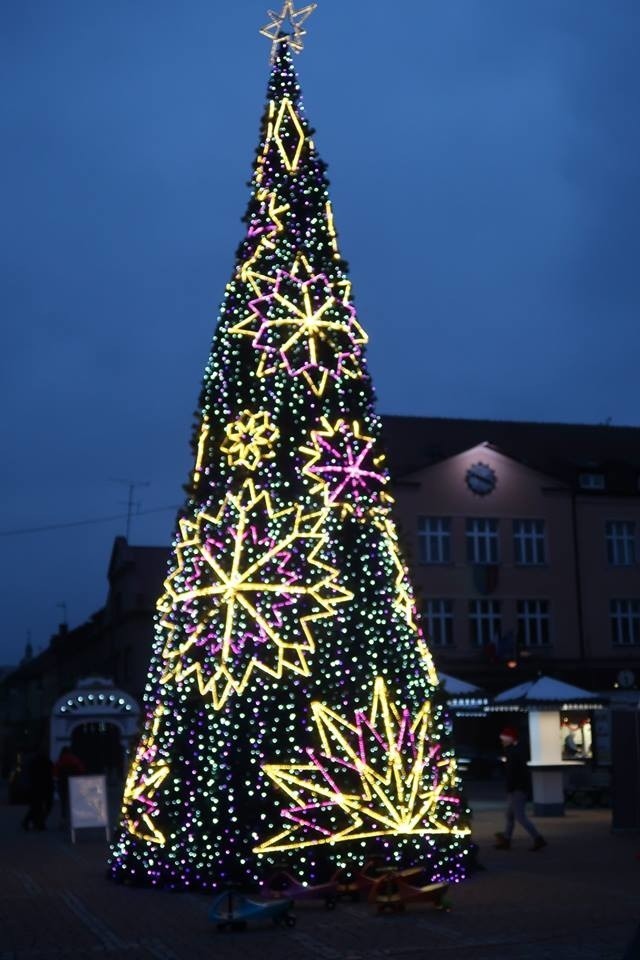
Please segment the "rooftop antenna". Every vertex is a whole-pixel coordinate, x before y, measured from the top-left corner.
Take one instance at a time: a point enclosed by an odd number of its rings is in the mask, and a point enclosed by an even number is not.
[[[64,601],[56,604],[56,607],[62,609],[62,618],[63,616],[62,622],[64,626],[68,625],[68,618],[67,605]]]
[[[111,482],[123,484],[127,486],[129,490],[127,504],[127,516],[126,531],[125,536],[128,543],[130,536],[131,521],[133,513],[134,503],[133,495],[136,487],[146,487],[150,486],[150,481],[138,481],[130,479],[116,478],[110,478]],[[139,502],[134,505],[139,509],[140,505]]]

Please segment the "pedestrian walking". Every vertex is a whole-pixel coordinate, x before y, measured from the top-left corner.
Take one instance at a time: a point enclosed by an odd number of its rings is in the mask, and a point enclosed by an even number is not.
[[[47,817],[51,809],[53,800],[53,766],[45,748],[40,748],[31,759],[29,763],[27,777],[27,785],[29,806],[22,822],[23,829],[27,831],[33,826],[38,831],[45,830]]]
[[[507,803],[505,813],[506,820],[504,832],[496,833],[496,849],[505,851],[510,849],[515,823],[519,823],[532,839],[531,851],[536,852],[548,845],[534,825],[526,816],[526,804],[530,786],[530,777],[525,748],[520,744],[518,731],[513,727],[505,727],[501,733],[500,738],[504,753],[504,763],[507,797]]]

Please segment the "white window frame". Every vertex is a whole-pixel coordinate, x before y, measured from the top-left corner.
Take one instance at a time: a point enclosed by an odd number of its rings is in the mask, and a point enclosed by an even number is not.
[[[551,644],[551,629],[549,607],[549,602],[545,599],[526,599],[517,601],[517,630],[519,642],[524,648],[548,648]]]
[[[420,516],[418,522],[419,554],[419,562],[423,565],[445,565],[451,563],[451,518],[442,516]]]
[[[610,599],[609,611],[612,634],[612,642],[615,647],[640,646],[640,599]]]
[[[453,601],[449,599],[431,598],[424,601],[423,610],[423,620],[427,638],[431,645],[441,648],[453,646]]]
[[[620,566],[627,567],[636,565],[636,525],[634,521],[620,520],[607,520],[605,526],[605,535],[607,554],[607,561],[610,566]]]
[[[467,518],[465,529],[467,549],[467,555],[470,563],[476,565],[491,565],[500,563],[499,536],[499,520],[490,518]]]
[[[481,649],[491,643],[498,645],[502,632],[501,600],[481,598],[469,600],[469,622],[472,647]]]
[[[513,525],[514,563],[519,566],[538,566],[546,564],[546,525],[544,519],[513,519]]]

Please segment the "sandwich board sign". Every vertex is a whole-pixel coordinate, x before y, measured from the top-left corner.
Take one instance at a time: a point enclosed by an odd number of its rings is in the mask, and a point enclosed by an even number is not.
[[[104,775],[82,775],[69,777],[69,799],[70,823],[72,842],[75,842],[75,836],[76,830],[86,828],[105,828],[107,840],[110,839],[109,821],[106,786],[106,779]]]

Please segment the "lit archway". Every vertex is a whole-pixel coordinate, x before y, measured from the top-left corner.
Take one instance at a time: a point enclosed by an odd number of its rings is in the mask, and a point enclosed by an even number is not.
[[[71,747],[75,730],[77,735],[78,728],[102,730],[117,729],[124,757],[129,754],[130,746],[135,739],[139,728],[140,707],[131,695],[114,687],[113,682],[106,678],[90,677],[79,681],[76,688],[60,697],[53,706],[50,725],[50,757],[55,761],[64,747]]]

